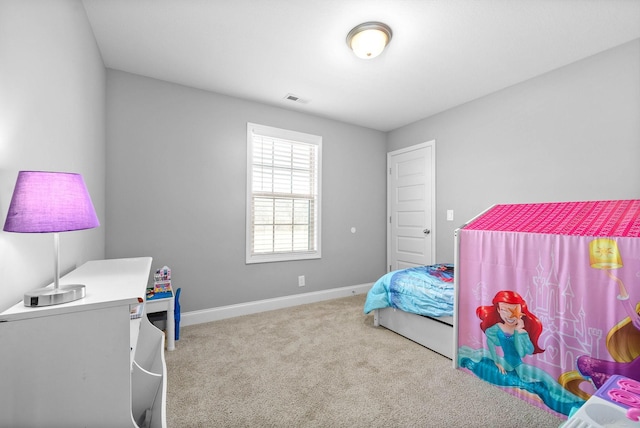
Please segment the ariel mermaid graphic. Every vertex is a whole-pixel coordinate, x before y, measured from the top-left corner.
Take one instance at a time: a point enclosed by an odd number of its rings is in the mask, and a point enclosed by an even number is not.
[[[543,328],[542,323],[528,308],[525,300],[516,291],[504,290],[498,292],[494,297],[491,305],[481,306],[476,309],[476,314],[481,321],[480,326],[486,337],[487,349],[475,349],[465,346],[459,347],[458,358],[460,367],[466,368],[482,379],[498,386],[518,388],[538,398],[553,410],[568,416],[573,407],[581,406],[584,401],[561,386],[556,380],[543,370],[524,362],[525,357],[544,352],[537,344]]]

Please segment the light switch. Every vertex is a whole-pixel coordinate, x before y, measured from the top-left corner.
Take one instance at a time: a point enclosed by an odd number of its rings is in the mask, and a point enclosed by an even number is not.
[[[454,219],[454,211],[452,210],[447,210],[447,221],[453,221]]]

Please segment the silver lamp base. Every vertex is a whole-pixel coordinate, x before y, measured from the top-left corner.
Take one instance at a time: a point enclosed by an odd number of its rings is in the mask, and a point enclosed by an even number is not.
[[[24,306],[31,307],[38,307],[54,305],[66,303],[84,298],[86,293],[84,285],[62,285],[57,288],[46,287],[33,290],[24,294]]]

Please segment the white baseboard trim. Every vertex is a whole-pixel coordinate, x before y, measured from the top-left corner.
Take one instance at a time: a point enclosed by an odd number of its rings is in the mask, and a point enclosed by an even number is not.
[[[327,290],[299,294],[238,304],[181,313],[181,318],[180,322],[181,326],[186,326],[215,321],[234,317],[290,307],[360,294],[366,294],[374,283],[368,283],[359,285],[338,288]]]

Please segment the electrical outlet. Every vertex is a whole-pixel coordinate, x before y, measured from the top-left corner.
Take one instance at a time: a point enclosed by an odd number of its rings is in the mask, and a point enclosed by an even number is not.
[[[301,287],[305,286],[305,276],[303,275],[299,276],[298,277],[298,286]]]

